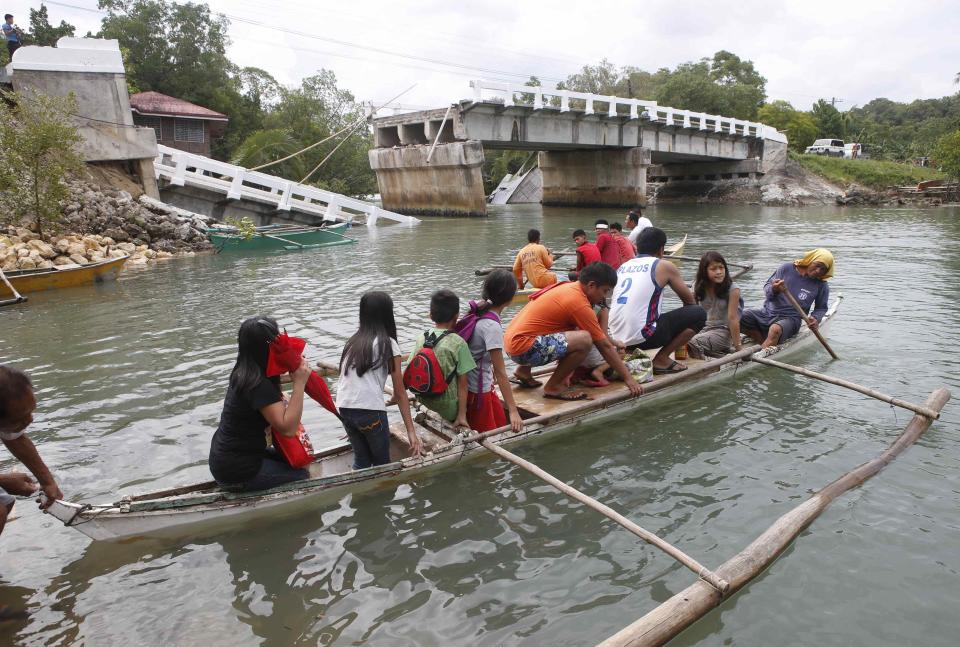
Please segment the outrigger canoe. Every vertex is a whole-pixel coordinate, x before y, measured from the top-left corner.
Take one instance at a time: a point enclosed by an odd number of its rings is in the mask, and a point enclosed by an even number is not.
[[[465,457],[482,455],[487,451],[475,442],[466,442],[432,412],[420,409],[415,417],[415,426],[427,454],[421,457],[410,457],[404,427],[398,423],[391,428],[391,463],[360,470],[352,470],[353,454],[348,443],[319,451],[311,468],[312,478],[259,492],[235,493],[223,491],[213,481],[126,497],[110,504],[85,504],[57,500],[47,510],[59,520],[95,540],[110,540],[156,534],[180,534],[195,524],[239,519],[261,512],[272,513],[282,508],[313,504],[322,497],[338,497],[348,492],[386,482],[396,482],[431,469],[454,466]],[[758,365],[749,359],[760,347],[753,346],[717,359],[687,360],[688,370],[681,373],[659,376],[643,384],[645,394],[632,398],[620,381],[608,386],[589,390],[593,400],[569,402],[542,398],[542,389],[514,389],[514,396],[525,420],[524,431],[514,434],[506,426],[483,435],[485,439],[496,445],[514,445],[535,437],[594,423],[601,418],[622,414],[633,409],[752,369]],[[780,346],[761,351],[764,356],[786,356],[818,342],[810,330],[805,327],[798,335]],[[830,306],[820,326],[825,333],[835,317],[843,296],[839,295]]]
[[[52,268],[5,271],[5,275],[15,289],[22,294],[103,282],[116,279],[128,257],[124,256],[86,265],[74,264]],[[7,298],[15,296],[4,283],[0,281],[0,298]]]
[[[672,245],[667,245],[664,249],[664,257],[681,256],[684,250],[688,235],[685,234],[683,238],[678,242]],[[510,305],[523,305],[527,303],[529,299],[529,295],[535,293],[540,288],[525,288],[517,291]]]
[[[348,228],[349,223],[339,223],[334,225],[319,227],[310,227],[290,225],[270,225],[257,228],[251,236],[241,235],[235,228],[223,227],[216,227],[208,230],[209,239],[218,252],[229,251],[239,251],[243,252],[292,250],[324,247],[357,243],[355,239],[346,236],[342,233]]]

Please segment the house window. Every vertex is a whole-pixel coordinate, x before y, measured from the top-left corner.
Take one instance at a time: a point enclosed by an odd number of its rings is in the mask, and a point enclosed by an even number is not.
[[[174,123],[175,137],[175,141],[185,142],[200,143],[204,143],[204,126],[203,121],[199,120],[183,119],[175,119]]]
[[[156,116],[139,116],[140,125],[154,129],[157,141],[162,140],[161,123],[161,118]]]

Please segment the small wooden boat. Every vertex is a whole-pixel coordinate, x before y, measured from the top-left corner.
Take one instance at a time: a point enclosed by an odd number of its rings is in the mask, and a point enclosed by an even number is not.
[[[352,471],[353,453],[348,443],[316,452],[316,462],[311,465],[312,478],[259,492],[233,493],[222,490],[213,481],[127,497],[111,504],[82,504],[65,501],[55,501],[47,512],[96,541],[154,534],[180,534],[189,525],[227,520],[260,512],[273,514],[277,509],[314,506],[319,497],[338,497],[348,492],[382,483],[393,483],[430,469],[455,466],[464,457],[482,455],[487,451],[475,442],[466,442],[432,412],[420,410],[415,417],[415,425],[427,454],[422,457],[410,457],[405,431],[399,422],[391,430],[391,464]],[[590,390],[592,400],[570,402],[543,398],[541,389],[514,389],[514,396],[525,420],[524,430],[514,435],[507,426],[496,430],[485,439],[496,445],[512,445],[532,438],[591,423],[608,416],[619,415],[638,407],[756,368],[758,364],[749,360],[758,347],[753,346],[718,359],[704,360],[686,360],[689,369],[681,373],[659,376],[643,384],[645,394],[633,398],[621,382]],[[805,327],[799,334],[781,346],[761,351],[764,356],[784,356],[817,343],[816,337]],[[842,300],[841,294],[831,305],[819,328],[826,332]]]
[[[311,227],[288,225],[270,225],[257,228],[252,235],[244,236],[234,228],[226,227],[217,227],[207,230],[211,242],[219,252],[228,251],[271,251],[315,248],[357,243],[355,239],[346,236],[342,233],[348,228],[349,223],[340,223],[322,227]]]
[[[679,257],[682,255],[687,239],[686,233],[682,240],[674,244],[664,247],[664,257]],[[517,291],[511,302],[513,306],[526,304],[529,299],[529,295],[534,293],[540,288],[525,288]]]
[[[124,256],[86,265],[72,264],[53,268],[6,271],[4,273],[14,288],[22,294],[103,282],[116,279],[128,257]],[[0,298],[9,298],[14,296],[6,285],[0,281]]]

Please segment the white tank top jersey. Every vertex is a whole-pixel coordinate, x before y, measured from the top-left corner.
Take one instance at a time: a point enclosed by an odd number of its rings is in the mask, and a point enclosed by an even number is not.
[[[656,268],[660,259],[653,256],[643,256],[626,261],[617,271],[618,282],[612,296],[609,318],[609,333],[611,337],[628,345],[639,344],[654,334],[661,307],[663,288],[657,285],[655,277]]]

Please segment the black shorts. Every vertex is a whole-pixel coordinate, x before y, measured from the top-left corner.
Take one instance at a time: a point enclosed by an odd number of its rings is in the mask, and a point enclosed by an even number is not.
[[[761,309],[750,309],[744,310],[741,316],[740,324],[742,329],[750,329],[759,331],[763,337],[767,337],[771,326],[775,324],[779,325],[782,330],[778,344],[786,341],[795,335],[800,329],[802,322],[798,317],[783,317],[769,316]]]
[[[657,320],[657,326],[653,335],[639,344],[632,345],[628,348],[652,349],[660,348],[668,344],[682,332],[688,328],[695,333],[699,332],[704,326],[706,322],[707,314],[704,308],[698,305],[687,305],[663,314]]]

